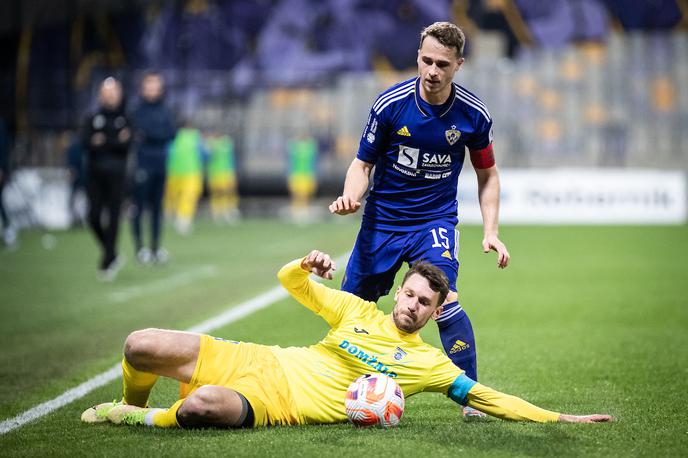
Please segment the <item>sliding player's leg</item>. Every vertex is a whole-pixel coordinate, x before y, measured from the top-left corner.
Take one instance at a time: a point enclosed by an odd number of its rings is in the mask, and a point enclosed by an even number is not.
[[[124,357],[122,361],[123,385],[123,397],[121,402],[114,401],[97,405],[90,408],[83,412],[81,420],[88,423],[98,423],[107,421],[111,411],[121,405],[146,407],[150,393],[159,375],[170,377],[186,384],[190,381],[194,372],[200,349],[200,335],[191,333],[154,329],[146,329],[131,333],[126,339],[124,349]]]
[[[132,426],[150,426],[166,428],[175,427],[191,428],[206,427],[228,427],[232,428],[247,427],[254,427],[254,412],[252,406],[244,396],[237,391],[221,386],[205,385],[198,388],[187,397],[179,400],[168,409],[143,408],[129,405],[121,405],[110,410],[107,416],[108,420],[116,424],[124,424]]]
[[[183,383],[188,383],[192,378],[200,350],[200,335],[192,333],[155,329],[147,329],[134,332],[127,337],[124,348],[123,371],[123,401],[127,404],[144,407],[147,403],[150,392],[159,375],[173,378]]]
[[[292,398],[284,372],[272,349],[265,346],[226,340],[201,334],[196,365],[192,373],[174,374],[169,371],[165,374],[181,381],[180,399],[170,409],[153,409],[128,405],[120,405],[111,409],[106,416],[107,420],[119,424],[165,427],[198,427],[202,426],[247,427],[258,425],[295,424],[299,422],[298,414],[294,411]],[[150,368],[161,373],[160,369]]]
[[[206,385],[199,388],[186,398],[176,414],[179,426],[186,427],[217,426],[224,427],[253,427],[254,413],[251,405],[245,396],[238,392],[229,388],[218,386]]]

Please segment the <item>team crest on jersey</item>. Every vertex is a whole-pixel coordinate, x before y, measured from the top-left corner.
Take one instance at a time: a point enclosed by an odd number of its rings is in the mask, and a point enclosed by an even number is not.
[[[448,142],[450,145],[454,145],[459,139],[461,135],[461,132],[457,130],[455,125],[451,125],[451,129],[445,131],[445,137]]]
[[[396,347],[395,354],[394,352],[393,358],[398,361],[404,358],[407,354],[404,350],[399,347]]]

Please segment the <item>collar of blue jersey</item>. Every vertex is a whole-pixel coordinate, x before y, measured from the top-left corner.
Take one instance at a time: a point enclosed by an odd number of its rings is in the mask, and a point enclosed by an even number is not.
[[[408,333],[401,330],[395,324],[391,313],[386,315],[386,319],[384,322],[383,326],[387,328],[388,331],[398,333],[399,338],[407,342],[418,342],[422,341],[420,336],[419,331],[412,333]]]
[[[430,114],[423,110],[421,106],[421,100],[419,84],[420,82],[420,77],[416,77],[414,96],[415,103],[418,109],[424,117],[430,117]],[[451,86],[451,92],[450,96],[448,100],[443,103],[448,105],[445,110],[438,117],[442,117],[450,111],[453,105],[456,98],[456,90],[455,85],[452,81]],[[423,103],[429,103],[423,100]]]

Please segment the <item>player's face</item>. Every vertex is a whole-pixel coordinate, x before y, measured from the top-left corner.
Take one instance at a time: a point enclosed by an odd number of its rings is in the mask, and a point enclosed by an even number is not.
[[[436,318],[442,310],[438,303],[439,297],[439,293],[432,290],[426,278],[418,274],[412,274],[403,285],[398,288],[395,294],[395,298],[396,304],[392,312],[392,316],[396,326],[401,330],[408,333],[412,333],[421,329],[428,321],[432,317]]]
[[[443,103],[449,97],[451,90],[451,83],[456,73],[465,59],[456,57],[456,49],[452,47],[447,47],[443,45],[435,38],[431,36],[427,36],[418,52],[417,62],[420,81],[421,94],[425,100],[430,103],[437,104]]]

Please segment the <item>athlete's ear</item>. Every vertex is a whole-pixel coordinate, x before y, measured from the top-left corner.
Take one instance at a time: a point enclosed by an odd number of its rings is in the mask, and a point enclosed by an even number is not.
[[[432,319],[436,321],[439,317],[443,310],[443,305],[439,305],[441,306],[438,306],[431,316]]]
[[[401,290],[401,286],[399,286],[396,291],[395,290],[394,297],[395,303],[397,302],[398,296]]]

